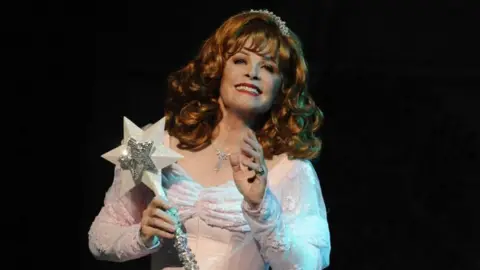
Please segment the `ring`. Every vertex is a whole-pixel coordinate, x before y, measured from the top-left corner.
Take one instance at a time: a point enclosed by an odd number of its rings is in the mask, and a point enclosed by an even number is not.
[[[260,166],[256,171],[255,169],[255,174],[259,175],[260,176],[264,175],[265,174],[265,170],[264,170],[263,166]]]

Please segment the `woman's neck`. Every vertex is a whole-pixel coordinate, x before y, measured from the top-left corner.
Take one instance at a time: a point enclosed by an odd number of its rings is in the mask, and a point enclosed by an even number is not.
[[[253,118],[238,114],[227,109],[226,110],[222,103],[221,106],[223,116],[216,129],[216,137],[214,141],[217,146],[225,150],[228,149],[232,151],[238,151],[240,146],[241,141],[244,135],[252,128],[254,123]]]
[[[230,114],[224,114],[223,118],[219,123],[217,127],[217,135],[215,141],[217,147],[221,147],[225,150],[228,149],[232,151],[238,151],[242,138],[247,132],[250,128],[249,123],[238,117],[234,115]]]

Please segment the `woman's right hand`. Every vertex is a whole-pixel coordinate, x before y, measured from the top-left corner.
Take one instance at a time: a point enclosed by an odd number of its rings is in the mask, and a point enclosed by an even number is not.
[[[143,212],[141,223],[140,236],[142,241],[148,246],[154,245],[155,236],[160,239],[165,238],[170,239],[174,238],[175,227],[175,223],[171,216],[164,211],[168,210],[172,207],[164,200],[158,197],[155,197],[148,206]]]

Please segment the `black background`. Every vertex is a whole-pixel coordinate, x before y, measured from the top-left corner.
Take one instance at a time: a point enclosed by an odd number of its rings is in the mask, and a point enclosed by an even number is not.
[[[118,145],[122,135],[123,115],[140,125],[156,121],[163,116],[163,103],[167,74],[182,66],[196,54],[202,42],[228,17],[242,10],[267,8],[281,16],[303,41],[311,72],[310,90],[327,118],[321,134],[325,144],[317,168],[328,210],[332,241],[331,270],[369,269],[480,269],[478,206],[479,202],[479,96],[480,68],[476,52],[480,46],[478,39],[478,10],[472,2],[452,1],[276,1],[192,2],[129,1],[65,4],[33,7],[34,30],[31,41],[34,55],[42,59],[41,64],[27,68],[35,80],[17,79],[17,86],[32,86],[36,79],[50,89],[46,91],[31,91],[25,107],[30,106],[40,128],[47,115],[56,117],[54,124],[64,132],[78,136],[74,149],[65,159],[81,161],[60,178],[64,190],[42,198],[49,203],[52,221],[40,223],[54,233],[45,233],[45,242],[37,241],[33,253],[43,253],[33,265],[54,260],[67,268],[98,269],[148,269],[148,258],[120,264],[95,261],[88,250],[87,233],[90,225],[103,203],[103,197],[113,178],[113,166],[99,156]],[[73,204],[80,204],[81,211],[62,209]],[[81,192],[80,197],[73,198],[74,190]],[[72,219],[72,223],[64,224],[67,217]],[[30,57],[22,53],[23,60]]]

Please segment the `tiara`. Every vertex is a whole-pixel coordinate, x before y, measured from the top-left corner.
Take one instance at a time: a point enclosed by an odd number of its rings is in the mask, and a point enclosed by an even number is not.
[[[282,21],[280,17],[276,15],[272,12],[265,9],[266,10],[257,10],[251,9],[250,12],[262,13],[267,15],[271,17],[274,21],[278,27],[283,36],[288,36],[289,32],[289,30],[284,21]]]

